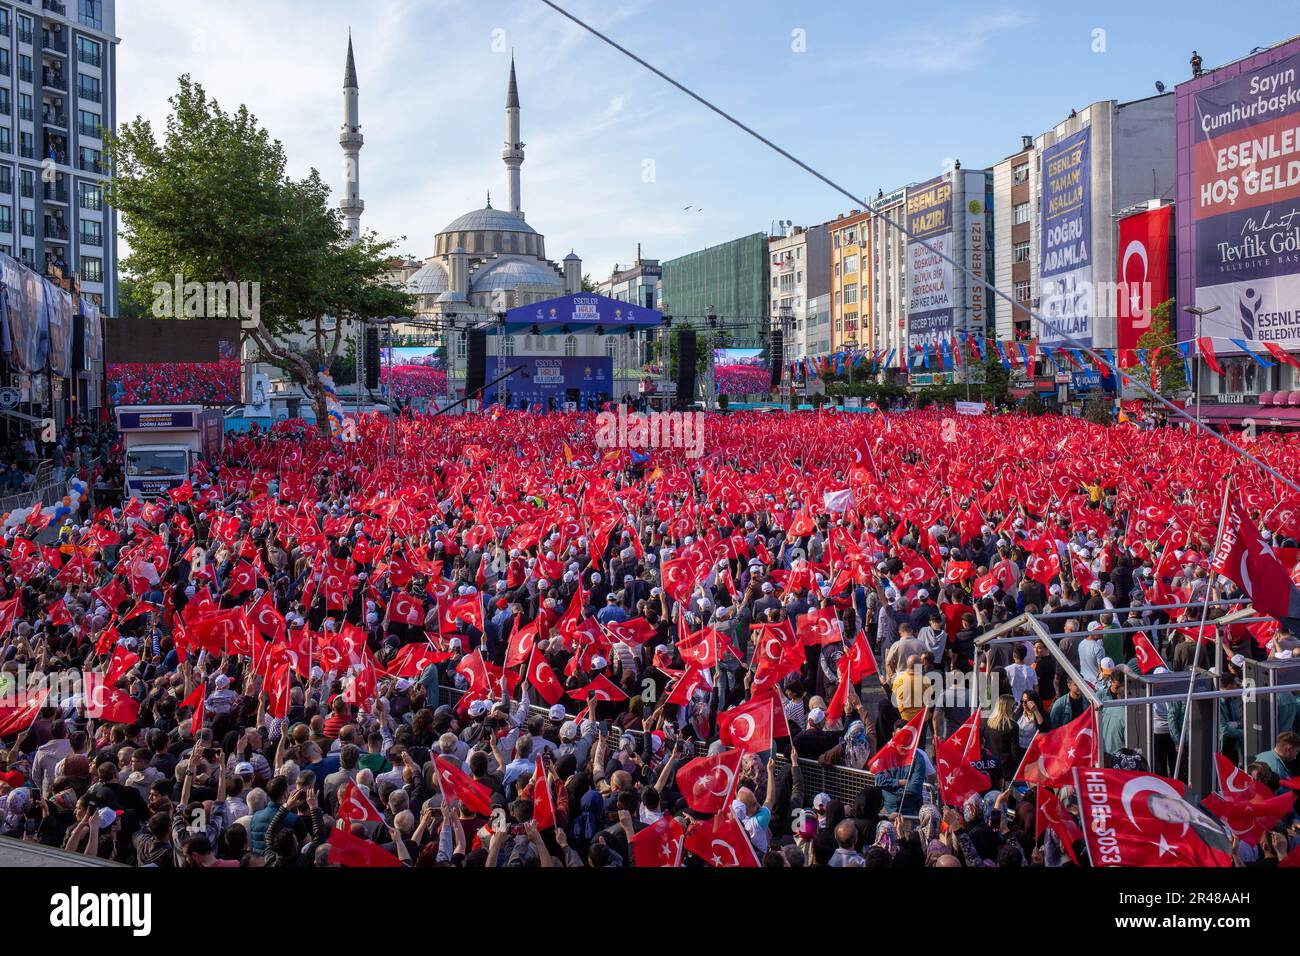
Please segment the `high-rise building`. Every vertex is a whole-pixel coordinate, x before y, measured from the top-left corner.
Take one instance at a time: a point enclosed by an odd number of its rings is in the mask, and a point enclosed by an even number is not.
[[[638,242],[636,260],[628,265],[615,264],[610,277],[597,284],[596,291],[600,294],[617,300],[636,304],[649,309],[658,310],[658,289],[663,270],[658,259],[644,259],[641,254],[641,247]]]
[[[78,278],[82,295],[98,304],[107,315],[117,315],[116,213],[104,203],[103,190],[109,171],[104,153],[103,130],[117,127],[115,0],[0,0],[0,250],[36,271],[58,279]]]
[[[768,242],[771,297],[770,314],[780,321],[773,328],[781,328],[788,337],[783,344],[784,358],[789,359],[820,356],[829,352],[829,337],[824,337],[824,347],[814,351],[809,349],[809,330],[810,308],[817,296],[828,294],[830,287],[830,239],[826,224],[808,228],[797,226],[787,229],[783,235],[770,237]],[[819,318],[830,320],[828,315]]]
[[[870,333],[870,257],[871,215],[869,211],[853,210],[826,224],[830,239],[831,347],[833,351],[858,348],[871,348]]]
[[[711,313],[727,321],[732,339],[757,339],[759,331],[766,331],[770,321],[768,241],[765,233],[756,233],[662,262],[661,311],[697,324]]]
[[[997,312],[996,336],[999,341],[1020,341],[1035,338],[1029,311],[1036,294],[1038,262],[1033,243],[1034,198],[1038,190],[1038,168],[1032,136],[1023,136],[1019,150],[994,165],[994,234],[993,253],[996,289],[1016,300],[1016,307],[1007,307],[1003,299]]]
[[[905,226],[907,186],[887,192],[880,191],[871,203],[871,211],[874,217],[871,239],[871,266],[872,272],[870,325],[868,339],[889,370],[899,371],[905,368],[907,328],[907,238],[898,225]]]

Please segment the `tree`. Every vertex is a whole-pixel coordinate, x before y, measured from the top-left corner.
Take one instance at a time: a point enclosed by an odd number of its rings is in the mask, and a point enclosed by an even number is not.
[[[1169,320],[1170,313],[1174,305],[1174,300],[1170,299],[1155,306],[1152,310],[1150,329],[1138,339],[1137,348],[1146,352],[1147,366],[1139,365],[1126,369],[1126,374],[1167,398],[1186,392],[1190,388],[1186,375],[1183,359],[1176,346],[1176,339]]]
[[[581,290],[586,293],[597,293],[598,291],[597,285],[592,279],[590,274],[583,274],[581,281]]]
[[[118,293],[118,318],[127,319],[145,319],[150,317],[148,306],[149,298],[147,294],[148,290],[142,288],[140,283],[130,276],[124,275],[119,278]]]
[[[1103,425],[1111,425],[1114,402],[1109,393],[1101,392],[1095,394],[1086,401],[1083,414],[1084,419],[1094,424]]]
[[[106,145],[114,171],[106,197],[123,215],[123,234],[132,252],[121,264],[142,290],[172,285],[179,274],[188,283],[251,283],[261,305],[254,321],[242,321],[243,335],[253,341],[262,359],[290,373],[312,395],[319,429],[328,434],[327,392],[317,373],[334,365],[347,341],[346,322],[412,314],[413,297],[382,280],[396,244],[368,234],[352,244],[340,213],[329,205],[329,190],[315,169],[298,181],[287,176],[285,152],[244,106],[228,114],[186,75],[181,77],[161,139],[141,116],[109,136]]]

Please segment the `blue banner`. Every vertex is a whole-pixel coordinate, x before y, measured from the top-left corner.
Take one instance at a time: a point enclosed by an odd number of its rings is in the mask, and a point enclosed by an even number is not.
[[[1092,345],[1093,304],[1091,247],[1090,126],[1043,150],[1040,262],[1041,312],[1055,327],[1041,329],[1040,340],[1049,345],[1064,343],[1066,336],[1083,345]]]
[[[553,401],[558,408],[568,401],[577,401],[580,410],[598,409],[601,402],[616,401],[622,397],[613,394],[613,359],[609,357],[588,356],[582,357],[507,356],[502,358],[487,356],[485,382],[491,382],[506,370],[518,368],[504,383],[507,400],[510,407],[532,406],[538,404],[548,406]],[[495,403],[500,393],[501,382],[486,389],[483,398],[485,404]]]

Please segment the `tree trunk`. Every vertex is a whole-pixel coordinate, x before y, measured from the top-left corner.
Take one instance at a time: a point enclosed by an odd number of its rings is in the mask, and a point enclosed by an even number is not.
[[[285,347],[278,342],[261,326],[250,332],[251,337],[263,352],[285,366],[293,369],[301,378],[308,393],[311,397],[316,414],[318,431],[325,437],[330,436],[330,425],[328,411],[328,393],[308,359],[300,353]]]

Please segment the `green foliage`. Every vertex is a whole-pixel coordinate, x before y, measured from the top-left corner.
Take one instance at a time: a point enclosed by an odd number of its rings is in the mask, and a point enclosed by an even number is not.
[[[1045,406],[1036,392],[1032,392],[1022,400],[1019,405],[1019,410],[1026,415],[1037,416],[1044,414],[1047,410]]]
[[[1187,381],[1183,359],[1176,346],[1176,337],[1170,323],[1170,313],[1174,305],[1174,300],[1170,299],[1155,306],[1152,310],[1151,328],[1138,339],[1137,348],[1148,350],[1148,364],[1155,373],[1140,365],[1126,370],[1127,374],[1167,398],[1186,392],[1191,387]]]
[[[1105,393],[1091,395],[1085,405],[1083,415],[1084,419],[1094,424],[1103,425],[1110,425],[1113,419],[1113,410],[1114,406],[1113,399]]]
[[[581,291],[588,293],[595,293],[598,291],[597,286],[589,274],[583,274],[581,281]]]
[[[105,198],[122,213],[122,234],[131,251],[121,264],[134,283],[132,301],[140,302],[155,283],[194,282],[255,282],[260,302],[260,325],[245,331],[269,362],[293,371],[315,398],[321,430],[328,429],[324,391],[314,376],[321,364],[332,366],[345,342],[345,321],[324,322],[326,316],[341,320],[411,315],[413,297],[382,280],[395,244],[369,235],[352,244],[339,211],[330,206],[328,189],[315,169],[299,181],[288,177],[285,152],[244,106],[230,114],[208,97],[201,86],[182,76],[161,136],[140,116],[109,135],[106,146],[115,173]]]

